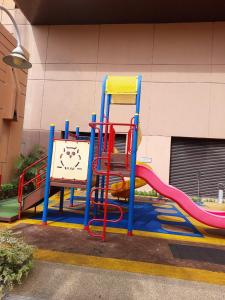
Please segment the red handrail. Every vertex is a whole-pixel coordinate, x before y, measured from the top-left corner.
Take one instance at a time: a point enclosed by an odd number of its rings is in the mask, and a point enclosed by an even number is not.
[[[22,174],[27,172],[27,170],[28,170],[34,166],[38,164],[46,159],[47,159],[47,155],[34,162],[28,166],[23,170]]]
[[[36,188],[39,188],[41,184],[45,179],[46,178],[41,179],[41,176],[46,174],[46,164],[42,165],[39,169],[38,167],[37,173],[36,186]],[[43,171],[43,173],[40,172]]]
[[[24,187],[28,185],[33,182],[36,183],[35,186],[36,189],[40,187],[40,184],[46,179],[44,178],[41,179],[42,174],[43,175],[45,175],[45,171],[41,174],[40,175],[40,170],[44,170],[44,169],[46,166],[46,164],[40,166],[40,167],[37,172],[37,173],[34,177],[29,180],[25,182],[25,176],[28,170],[41,163],[47,159],[47,156],[45,156],[36,161],[31,164],[23,170],[19,178],[18,191],[18,199],[19,207],[18,218],[21,219],[22,208],[23,204],[23,197]],[[37,183],[38,181],[38,185]]]

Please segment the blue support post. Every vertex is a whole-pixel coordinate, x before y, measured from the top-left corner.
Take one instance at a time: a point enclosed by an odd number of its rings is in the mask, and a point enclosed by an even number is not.
[[[73,188],[71,188],[70,191],[70,207],[73,207],[75,196],[74,198],[74,193],[75,189]],[[78,141],[79,137],[79,127],[76,127],[75,132],[76,138]]]
[[[88,224],[89,220],[90,204],[90,196],[92,185],[92,174],[93,176],[92,164],[94,157],[95,136],[95,128],[91,127],[90,144],[89,152],[88,169],[87,179],[86,192],[86,204],[85,209],[84,224],[84,228],[86,231]],[[96,114],[92,114],[92,118],[91,122],[94,123],[96,122]]]
[[[68,139],[69,135],[69,122],[67,119],[65,122],[65,126],[64,139]]]
[[[101,123],[104,122],[105,108],[105,96],[106,84],[108,76],[108,75],[104,77],[102,88],[101,104],[100,113],[100,121]],[[103,125],[100,125],[100,140],[99,151],[98,156],[100,157],[102,152],[103,140]],[[100,178],[99,179],[100,175],[96,176],[96,188],[99,188]],[[95,202],[98,202],[99,195],[98,190],[99,189],[96,189],[95,196]],[[98,169],[100,169],[100,160],[98,160],[97,170]],[[95,216],[97,212],[97,208],[95,205],[94,210],[94,214]]]
[[[49,198],[50,182],[51,168],[52,160],[53,144],[54,140],[54,136],[55,126],[51,124],[50,129],[49,137],[48,152],[47,166],[46,173],[45,186],[44,199],[43,212],[42,219],[42,223],[43,225],[47,225],[47,220],[48,206]]]
[[[111,94],[108,94],[107,97],[106,112],[106,119],[109,119],[110,108],[111,100]]]
[[[134,207],[134,202],[135,192],[134,194],[135,188],[136,162],[137,146],[138,126],[139,119],[139,115],[136,113],[134,117],[134,123],[135,127],[133,132],[132,151],[131,164],[130,183],[130,195],[129,202],[128,221],[128,235],[131,236],[132,234],[133,227]]]
[[[76,127],[75,133],[76,135],[76,139],[79,139],[79,127]]]
[[[74,203],[74,193],[75,189],[74,188],[70,188],[70,207],[73,207]]]
[[[100,117],[100,122],[103,122],[104,121],[105,107],[105,96],[106,84],[108,76],[106,76],[103,81],[102,90],[101,102]],[[104,127],[100,126],[100,130]]]
[[[103,203],[104,199],[104,194],[105,180],[105,176],[102,176],[101,181],[101,189],[100,198],[100,202]],[[109,120],[110,107],[111,101],[111,95],[108,94],[107,97],[106,112],[106,119]]]
[[[64,196],[64,188],[63,186],[60,190],[60,198],[59,211],[62,212],[63,212]],[[69,122],[67,119],[65,122],[65,126],[64,139],[68,139],[69,133]]]
[[[104,122],[105,110],[105,97],[106,83],[108,76],[106,76],[103,82],[102,89],[102,97],[101,101],[100,118],[100,123],[102,123]],[[103,125],[100,125],[100,143],[98,156],[101,156],[103,144]],[[100,168],[100,159],[98,162],[98,168]]]
[[[136,112],[134,117],[134,121],[135,129],[133,134],[132,147],[131,167],[130,182],[130,196],[129,201],[128,222],[128,235],[131,236],[132,234],[133,227],[134,209],[135,188],[136,165],[137,148],[138,132],[139,115],[140,111],[140,106],[141,86],[142,76],[138,74],[137,96],[136,94]]]
[[[141,86],[142,76],[140,75],[138,75],[138,83],[137,90],[138,92],[136,98],[136,113],[139,114],[140,112],[140,104],[141,90]]]

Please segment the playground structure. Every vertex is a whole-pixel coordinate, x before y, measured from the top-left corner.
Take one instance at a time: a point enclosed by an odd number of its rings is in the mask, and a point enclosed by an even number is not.
[[[106,77],[103,83],[101,109],[99,122],[96,122],[96,115],[92,113],[90,140],[80,140],[77,134],[74,140],[68,140],[69,127],[69,123],[66,123],[64,140],[60,141],[65,145],[59,150],[55,144],[61,142],[54,139],[54,124],[50,128],[47,169],[46,172],[46,183],[43,216],[42,220],[43,224],[47,224],[48,202],[49,197],[48,192],[50,186],[58,186],[71,188],[71,196],[74,188],[86,188],[86,202],[84,220],[84,228],[88,231],[90,235],[100,237],[104,240],[106,232],[107,223],[112,222],[112,223],[119,222],[123,216],[123,210],[119,205],[108,203],[109,193],[114,191],[116,193],[122,192],[129,187],[129,210],[128,231],[131,236],[132,230],[134,204],[135,173],[138,138],[138,128],[140,105],[141,81],[141,76],[125,77]],[[110,105],[114,104],[121,105],[135,105],[135,114],[130,123],[113,123],[109,121]],[[115,145],[116,126],[124,127],[127,134],[127,143],[125,153],[116,153]],[[118,177],[121,181],[120,188],[111,189],[110,185],[110,176]],[[102,234],[96,234],[91,231],[91,225],[95,222],[102,222]],[[107,219],[108,208],[112,208],[118,210],[120,216],[116,219]],[[74,160],[69,157],[66,162],[62,161],[65,152],[65,158],[71,149],[77,153],[74,156]],[[81,150],[80,145],[86,144],[89,148],[89,154]],[[93,206],[94,212],[94,218],[90,220],[90,207]],[[60,204],[60,208],[63,209],[63,191],[61,191]],[[103,217],[98,217],[99,208],[103,208]],[[86,164],[82,166],[78,161],[79,157],[81,161],[86,159]],[[137,180],[136,186],[140,187],[144,183]],[[130,177],[129,183],[124,181],[124,177]],[[98,135],[97,143],[95,137],[96,131]],[[82,172],[83,176],[79,176],[78,172]]]
[[[42,223],[47,225],[48,215],[49,197],[60,190],[60,197],[59,210],[63,212],[64,198],[64,188],[71,188],[70,206],[73,206],[74,196],[74,189],[79,188],[86,191],[86,195],[84,219],[84,229],[92,236],[105,240],[107,225],[111,223],[116,223],[121,221],[123,217],[123,208],[116,202],[109,201],[109,196],[129,198],[128,205],[128,215],[127,228],[128,236],[132,235],[134,219],[134,212],[135,188],[148,184],[160,194],[174,201],[193,218],[209,226],[225,229],[225,212],[206,210],[196,204],[183,192],[162,182],[150,167],[142,163],[137,162],[137,149],[141,139],[139,120],[141,88],[141,76],[132,76],[126,77],[118,76],[106,76],[103,82],[100,115],[99,121],[97,121],[96,114],[92,114],[90,126],[90,138],[81,139],[78,126],[74,138],[69,137],[69,121],[65,121],[65,131],[63,139],[54,139],[55,126],[51,124],[49,136],[48,155],[25,169],[20,177],[18,196],[19,209],[18,216],[14,215],[10,220],[20,218],[23,211],[36,206],[44,201]],[[131,105],[135,106],[135,112],[128,123],[116,123],[110,121],[110,105]],[[119,153],[115,146],[115,139],[119,127],[126,135],[126,148],[124,153]],[[25,182],[24,178],[28,169],[35,165],[39,166],[37,174],[30,180]],[[24,195],[24,188],[31,183],[35,185],[35,190],[28,195]],[[92,225],[101,224],[102,228],[100,232],[94,232]],[[110,209],[118,213],[116,218],[108,218]],[[111,176],[118,178],[119,182],[110,185]]]
[[[144,165],[136,165],[136,159],[138,141],[141,86],[141,77],[119,77],[109,76],[104,79],[102,89],[102,94],[100,116],[99,122],[96,122],[96,115],[92,114],[92,119],[90,124],[91,130],[89,145],[89,153],[86,188],[86,201],[84,221],[84,228],[93,236],[100,237],[103,241],[105,238],[107,224],[119,222],[123,217],[123,209],[117,204],[108,203],[109,193],[116,196],[128,191],[129,200],[128,211],[128,222],[127,227],[128,231],[128,235],[132,235],[134,211],[134,189],[138,187],[140,182],[135,181],[137,176],[161,194],[173,200],[192,216],[199,221],[208,225],[220,228],[225,228],[225,212],[219,212],[207,211],[193,203],[191,199],[182,192],[175,188],[165,184],[156,176],[152,170]],[[110,105],[135,105],[135,114],[130,123],[114,123],[110,121]],[[126,153],[116,153],[115,144],[116,126],[126,128],[122,131],[127,133]],[[118,211],[119,215],[118,219],[107,219],[109,207]],[[101,234],[92,232],[91,227],[96,222],[102,223],[102,231]],[[46,196],[42,222],[46,222],[48,202],[48,197]],[[111,186],[110,187],[110,176],[117,176],[121,181]],[[49,157],[51,157],[52,150],[51,131],[50,129]],[[93,206],[94,217],[90,220],[90,207]],[[103,212],[100,217],[98,212],[101,208]],[[98,136],[96,145],[95,139],[96,131]],[[125,177],[129,177],[130,181],[123,180]]]

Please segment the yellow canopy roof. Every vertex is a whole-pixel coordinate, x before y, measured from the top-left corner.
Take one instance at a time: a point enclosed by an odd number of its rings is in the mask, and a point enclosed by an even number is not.
[[[121,94],[119,95],[128,94],[137,94],[138,78],[137,76],[108,76],[106,83],[106,88],[105,92],[108,94]]]

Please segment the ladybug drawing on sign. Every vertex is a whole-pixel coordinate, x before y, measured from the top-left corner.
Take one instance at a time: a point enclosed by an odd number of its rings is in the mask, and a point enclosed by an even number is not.
[[[76,169],[81,170],[81,168],[79,167],[81,160],[81,156],[79,153],[79,149],[76,147],[69,147],[65,146],[63,150],[63,153],[61,153],[60,158],[60,166],[57,166],[57,168],[63,168],[66,170],[74,170]]]

